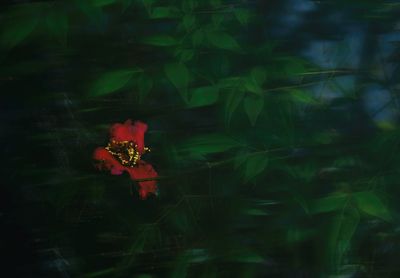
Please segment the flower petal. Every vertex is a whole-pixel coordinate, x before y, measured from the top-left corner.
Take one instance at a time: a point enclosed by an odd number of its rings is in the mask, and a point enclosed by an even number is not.
[[[136,143],[138,147],[138,151],[142,154],[144,149],[144,135],[147,130],[147,124],[144,123],[140,121],[136,121],[133,126],[131,120],[128,120],[123,124],[118,123],[113,125],[110,130],[111,138],[112,139],[116,141],[132,141]]]
[[[96,166],[100,169],[107,169],[111,171],[111,174],[116,175],[121,175],[126,169],[126,167],[122,166],[106,149],[102,148],[98,148],[94,151],[93,155],[93,159],[99,161],[99,164]]]
[[[151,164],[149,164],[142,160],[141,159],[136,167],[128,168],[127,169],[130,175],[133,180],[138,179],[149,179],[158,177],[157,173],[154,169]],[[148,181],[140,181],[138,182],[139,188],[139,194],[142,200],[147,198],[149,194],[153,194],[156,195],[157,191],[157,181],[155,180],[150,180]]]

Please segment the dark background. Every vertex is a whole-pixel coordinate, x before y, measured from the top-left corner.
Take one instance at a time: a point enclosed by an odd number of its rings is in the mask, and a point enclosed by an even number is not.
[[[0,101],[2,159],[1,172],[0,231],[3,275],[13,277],[399,277],[399,232],[398,182],[400,161],[397,154],[399,146],[399,1],[327,1],[289,0],[282,1],[90,0],[84,1],[2,1],[0,17]],[[144,157],[159,173],[159,194],[146,200],[139,200],[136,184],[127,175],[115,176],[95,170],[92,155],[94,148],[107,145],[109,126],[129,119],[145,121],[150,126],[144,141],[153,151]]]

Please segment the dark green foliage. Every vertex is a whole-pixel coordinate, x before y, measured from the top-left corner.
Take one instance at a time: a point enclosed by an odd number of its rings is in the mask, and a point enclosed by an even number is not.
[[[399,188],[400,150],[398,65],[399,39],[395,35],[400,5],[395,1],[304,1],[303,6],[292,1],[162,0],[78,0],[68,1],[10,1],[0,13],[0,70],[3,164],[2,211],[5,267],[14,270],[12,277],[248,277],[399,277]],[[153,150],[144,157],[159,173],[159,195],[144,201],[139,199],[136,186],[127,175],[113,176],[94,167],[92,157],[94,148],[107,144],[109,126],[128,119],[145,121],[149,126],[145,142]],[[380,90],[368,91],[372,85]],[[391,41],[381,40],[388,34]]]

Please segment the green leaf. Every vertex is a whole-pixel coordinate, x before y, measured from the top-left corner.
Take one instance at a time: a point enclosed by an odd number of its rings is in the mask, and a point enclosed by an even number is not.
[[[198,46],[202,44],[204,40],[204,31],[201,29],[199,29],[195,31],[192,36],[192,42],[193,46]]]
[[[244,102],[244,107],[246,114],[247,114],[251,124],[254,126],[264,106],[264,98],[262,97],[258,97],[250,95],[249,95],[245,97]]]
[[[232,262],[247,263],[262,263],[265,261],[264,258],[253,251],[248,249],[237,249],[230,253],[230,254],[227,258],[227,260]]]
[[[249,155],[249,157],[246,163],[245,174],[245,181],[248,182],[259,174],[264,171],[268,163],[268,158],[267,154],[257,154],[253,155]]]
[[[67,41],[68,23],[68,19],[67,15],[63,12],[59,12],[59,13],[52,12],[47,15],[46,19],[47,27],[51,34],[63,45],[65,45]]]
[[[205,155],[215,153],[223,152],[228,150],[239,146],[238,142],[227,136],[220,134],[209,134],[207,135],[202,135],[194,137],[188,140],[181,145],[180,150],[182,152],[186,152],[196,157]]]
[[[235,156],[234,163],[234,169],[236,170],[242,165],[246,162],[249,156],[250,155],[246,152],[242,150],[238,152],[239,153]]]
[[[194,18],[193,14],[187,14],[182,18],[184,19],[182,21],[183,25],[187,31],[191,30],[195,23],[195,16]]]
[[[217,102],[218,98],[218,87],[216,86],[209,86],[205,87],[200,87],[193,90],[191,98],[189,102],[189,107],[195,107],[211,105]]]
[[[197,5],[197,3],[193,0],[184,0],[182,3],[182,10],[186,13],[191,13]]]
[[[362,211],[373,216],[380,218],[384,220],[389,221],[393,218],[392,217],[389,211],[386,206],[381,200],[375,193],[368,191],[364,191],[366,192],[359,192],[354,194],[354,197],[359,208]]]
[[[142,103],[145,98],[151,90],[153,87],[153,80],[149,77],[145,75],[143,75],[138,79],[138,83],[139,95],[140,103]]]
[[[315,200],[313,204],[311,209],[312,213],[323,213],[335,211],[340,210],[342,210],[348,202],[349,200],[349,196],[348,194],[340,193],[335,193],[337,194],[333,194],[330,196],[326,197]]]
[[[316,104],[318,103],[311,94],[313,93],[310,90],[309,92],[301,90],[296,89],[292,89],[290,92],[291,96],[293,100],[300,103],[311,104]]]
[[[116,2],[116,0],[90,0],[90,2],[93,6],[100,7],[106,6],[112,4]]]
[[[250,12],[246,9],[239,8],[235,8],[234,10],[234,14],[237,20],[243,25],[247,25],[249,21],[250,16]]]
[[[228,97],[226,102],[225,115],[225,122],[228,127],[232,118],[233,114],[241,102],[244,97],[244,93],[242,91],[234,90],[234,91],[230,93]]]
[[[221,0],[210,0],[210,5],[214,8],[219,7],[221,4]]]
[[[264,83],[266,79],[267,73],[265,69],[261,67],[256,67],[251,70],[250,75],[257,85],[258,84],[260,87]]]
[[[152,19],[171,18],[175,18],[179,16],[180,10],[175,7],[157,7],[153,8],[150,14],[150,18]]]
[[[243,84],[245,89],[250,92],[256,94],[254,95],[262,96],[263,92],[263,90],[259,84],[251,77],[249,77],[244,79],[244,84]]]
[[[164,69],[165,73],[167,77],[173,85],[177,88],[181,95],[184,100],[187,101],[187,88],[189,83],[190,77],[189,71],[188,70],[186,66],[182,63],[172,63],[164,65]]]
[[[338,212],[338,215],[334,219],[331,229],[330,237],[328,243],[328,249],[330,252],[331,265],[336,269],[341,264],[343,256],[348,249],[352,238],[356,230],[360,220],[360,216],[358,210],[350,206],[349,206]]]
[[[189,260],[188,256],[185,251],[184,253],[178,256],[175,262],[175,264],[173,270],[170,277],[173,278],[183,278],[187,277],[187,274],[189,266]]]
[[[129,69],[127,70],[118,70],[105,73],[100,76],[92,85],[90,91],[90,95],[96,97],[106,95],[117,91],[125,86],[135,73],[142,71],[139,69]]]
[[[174,53],[175,57],[182,63],[188,62],[189,61],[193,58],[194,54],[194,50],[192,49],[177,49]]]
[[[151,7],[155,1],[156,0],[142,0],[144,6],[148,14],[151,14]]]
[[[146,44],[157,46],[172,46],[177,44],[177,41],[172,37],[168,35],[156,35],[154,36],[150,36],[143,39],[142,42]]]
[[[32,33],[35,29],[37,25],[38,21],[38,17],[36,15],[28,14],[23,17],[19,17],[14,20],[2,25],[2,31],[1,35],[0,40],[2,47],[9,49],[13,48],[20,43]]]
[[[224,32],[210,32],[206,35],[210,43],[214,46],[221,49],[237,51],[241,49],[239,45],[235,39],[230,35]]]

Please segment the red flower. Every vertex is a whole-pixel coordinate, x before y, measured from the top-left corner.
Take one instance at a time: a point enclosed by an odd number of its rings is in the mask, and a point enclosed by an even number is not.
[[[124,171],[128,172],[132,180],[141,179],[149,179],[147,180],[138,182],[139,188],[139,194],[142,199],[146,199],[149,194],[156,194],[157,190],[156,180],[153,179],[159,176],[158,175],[151,165],[142,160],[141,159],[141,155],[150,150],[144,146],[144,135],[147,130],[147,124],[136,120],[133,126],[131,120],[127,120],[124,124],[116,123],[110,128],[110,141],[105,148],[100,147],[95,150],[93,156],[94,159],[100,163],[96,166],[100,169],[105,169],[110,170],[111,174],[116,175],[121,175]]]

